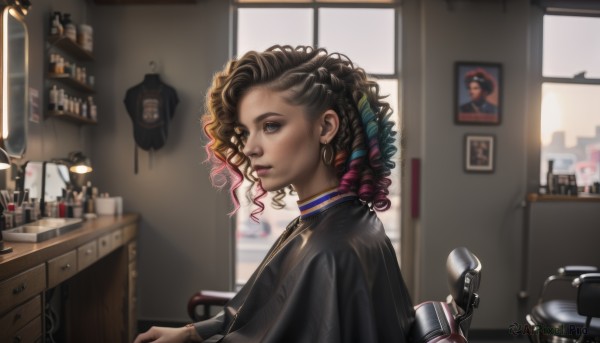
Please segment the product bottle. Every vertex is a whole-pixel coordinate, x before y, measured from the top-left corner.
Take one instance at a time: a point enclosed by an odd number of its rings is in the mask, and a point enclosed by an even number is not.
[[[58,90],[55,84],[54,86],[50,89],[50,93],[49,100],[48,109],[52,111],[56,111],[58,107]]]
[[[58,205],[58,213],[59,211],[58,217],[62,218],[66,217],[66,205],[64,201],[61,197],[57,197]]]
[[[64,104],[65,106],[65,95],[64,88],[63,90],[62,88],[58,90],[57,107],[58,111],[64,111],[65,109]]]
[[[554,161],[552,160],[548,160],[548,168],[546,182],[547,180],[547,194],[552,194],[556,193],[554,181],[553,167]]]
[[[69,13],[65,13],[63,17],[63,23],[65,36],[72,40],[74,42],[78,41],[77,40],[77,31],[76,27],[72,21],[71,20],[70,15]]]
[[[62,36],[64,32],[64,28],[61,22],[61,13],[59,12],[54,12],[54,18],[52,22],[51,30],[51,34],[54,35]]]

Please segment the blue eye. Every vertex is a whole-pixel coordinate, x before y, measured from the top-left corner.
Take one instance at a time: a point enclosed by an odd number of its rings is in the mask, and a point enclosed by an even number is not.
[[[269,133],[273,133],[277,131],[278,131],[281,126],[281,124],[274,122],[265,122],[263,128],[264,132]]]

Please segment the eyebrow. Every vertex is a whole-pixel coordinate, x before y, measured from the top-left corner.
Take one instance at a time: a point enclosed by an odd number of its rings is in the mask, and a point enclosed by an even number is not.
[[[285,115],[275,112],[266,112],[256,117],[253,121],[255,123],[256,123],[260,122],[269,117],[274,116],[283,116]],[[237,126],[245,128],[247,128],[246,126],[238,121],[237,124]]]

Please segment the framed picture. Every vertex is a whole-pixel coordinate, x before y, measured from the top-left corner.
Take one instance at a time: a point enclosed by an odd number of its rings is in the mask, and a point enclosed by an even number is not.
[[[495,136],[482,134],[465,134],[465,171],[470,172],[477,172],[490,173],[495,171]]]
[[[502,114],[502,66],[498,63],[468,62],[455,62],[455,78],[454,82],[455,92],[455,124],[483,125],[500,125]]]

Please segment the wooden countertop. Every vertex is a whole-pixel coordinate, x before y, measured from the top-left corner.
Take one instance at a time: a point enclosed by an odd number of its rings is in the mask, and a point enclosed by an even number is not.
[[[0,281],[20,272],[45,262],[50,259],[65,253],[78,247],[118,228],[139,222],[139,214],[125,214],[120,216],[100,216],[95,219],[85,220],[81,225],[81,227],[60,236],[38,243],[14,242],[9,242],[5,241],[4,245],[13,248],[13,252],[4,255],[0,255]]]
[[[527,195],[527,201],[531,203],[536,202],[600,202],[600,195],[596,194],[581,194],[576,196],[566,195],[555,195],[531,193]]]

